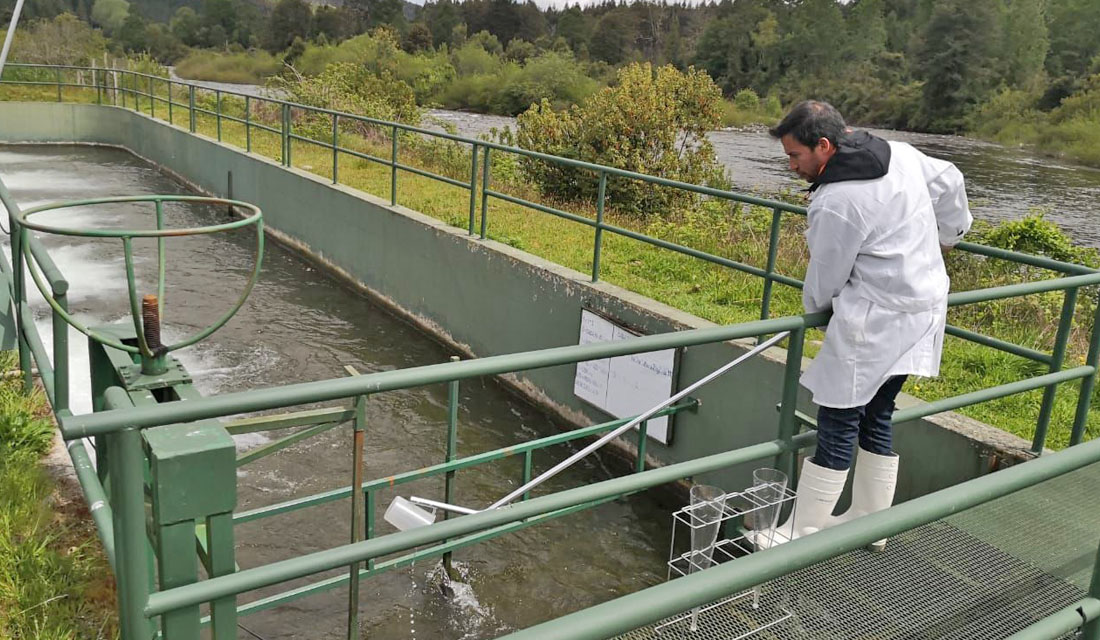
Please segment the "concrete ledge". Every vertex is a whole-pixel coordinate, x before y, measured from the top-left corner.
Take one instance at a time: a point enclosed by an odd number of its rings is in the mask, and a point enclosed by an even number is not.
[[[581,308],[593,309],[650,334],[715,325],[710,322],[607,283],[591,283],[588,276],[494,241],[479,239],[441,221],[298,169],[289,169],[267,159],[134,112],[111,106],[0,102],[0,141],[30,143],[91,143],[121,146],[170,172],[200,192],[252,202],[262,207],[269,234],[327,268],[468,358],[575,344],[578,340]],[[670,447],[651,440],[648,447],[650,464],[675,462],[775,439],[786,351],[774,348],[699,392],[701,410],[677,416]],[[1027,441],[954,413],[898,425],[895,448],[903,457],[898,496],[902,499],[946,487],[1029,457]],[[609,417],[572,396],[574,366],[518,373],[504,378],[510,387],[567,422],[586,425]],[[682,355],[678,376],[682,387],[748,350],[748,342],[692,347]],[[699,480],[734,487],[746,483],[751,469],[738,469]],[[814,411],[807,393],[802,394],[800,409]],[[903,395],[898,406],[918,404],[917,399]],[[628,455],[634,446],[626,441],[621,451]],[[466,201],[455,204],[465,211]]]

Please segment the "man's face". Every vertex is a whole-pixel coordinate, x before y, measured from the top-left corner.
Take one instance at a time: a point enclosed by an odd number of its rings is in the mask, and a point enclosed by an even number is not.
[[[813,149],[794,138],[792,134],[787,134],[780,139],[785,152],[789,159],[789,168],[808,182],[813,182],[820,174],[828,160],[835,153],[835,148],[827,138],[821,138]]]

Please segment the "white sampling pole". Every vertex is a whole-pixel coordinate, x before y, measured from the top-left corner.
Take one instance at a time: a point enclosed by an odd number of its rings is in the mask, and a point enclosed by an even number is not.
[[[24,0],[17,0],[6,35],[2,50],[0,50],[0,76],[2,76],[3,70],[11,47],[18,22],[24,4]]]

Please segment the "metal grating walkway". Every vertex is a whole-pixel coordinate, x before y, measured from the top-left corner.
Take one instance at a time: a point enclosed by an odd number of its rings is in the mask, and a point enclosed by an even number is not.
[[[689,632],[687,622],[665,627],[659,636],[651,625],[621,636],[622,640],[664,639],[735,640],[791,611],[794,616],[750,636],[767,640],[902,639],[999,640],[1084,597],[1100,537],[1100,509],[1082,509],[1100,488],[1100,464],[1092,466],[892,538],[882,555],[857,550],[764,585],[760,609],[752,609],[751,598],[742,598],[700,614],[696,633]]]

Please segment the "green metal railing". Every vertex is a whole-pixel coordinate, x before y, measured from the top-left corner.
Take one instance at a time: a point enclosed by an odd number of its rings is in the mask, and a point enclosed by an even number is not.
[[[338,182],[341,155],[358,157],[390,167],[390,202],[396,204],[399,172],[413,173],[470,190],[468,232],[475,235],[476,209],[480,195],[480,237],[486,237],[489,198],[510,202],[594,228],[592,280],[598,280],[603,232],[612,233],[764,278],[760,322],[470,360],[208,397],[188,396],[185,402],[130,404],[118,390],[107,390],[101,412],[76,416],[68,410],[67,282],[33,234],[21,232],[19,208],[0,182],[0,198],[13,220],[12,265],[0,260],[0,274],[14,303],[21,365],[28,388],[34,365],[55,412],[102,541],[119,581],[119,606],[125,638],[149,637],[158,618],[163,629],[211,624],[215,638],[235,637],[234,618],[350,582],[348,635],[357,627],[358,580],[424,557],[444,555],[462,547],[658,485],[731,466],[766,459],[793,474],[796,452],[813,444],[812,419],[796,411],[799,368],[806,329],[825,326],[827,315],[768,318],[773,283],[800,288],[802,282],[774,271],[783,213],[805,214],[800,207],[455,136],[274,99],[206,89],[194,84],[123,70],[9,64],[10,69],[34,75],[2,83],[56,86],[59,102],[65,86],[96,92],[96,102],[128,107],[174,123],[180,107],[186,111],[186,128],[196,133],[196,115],[214,116],[219,139],[222,119],[245,125],[247,150],[251,151],[253,128],[281,137],[281,163],[290,167],[294,141],[331,148],[333,181]],[[634,474],[516,503],[508,507],[450,519],[425,528],[378,537],[374,530],[377,493],[392,486],[432,477],[444,479],[444,500],[450,503],[458,471],[523,455],[523,478],[530,479],[533,452],[605,432],[625,423],[625,419],[460,458],[456,453],[458,386],[462,380],[638,353],[771,335],[791,331],[775,441],[646,471],[642,426]],[[239,571],[225,565],[224,540],[207,551],[223,550],[211,578],[155,590],[148,577],[140,436],[162,426],[343,399],[352,406],[222,422],[227,433],[298,428],[302,430],[238,457],[239,466],[350,421],[357,453],[350,486],[227,516],[232,525],[352,497],[352,540],[344,546]],[[921,498],[847,525],[604,605],[516,634],[520,637],[604,638],[713,600],[718,594],[754,584],[1100,460],[1100,444],[1092,442]],[[1046,374],[897,411],[896,424],[1038,388],[1044,392],[1033,444],[1037,453],[1043,448],[1058,384],[1081,380],[1070,444],[1082,443],[1100,357],[1100,322],[1094,317],[1085,364],[1064,370],[1064,358],[1081,287],[1100,285],[1100,274],[1083,266],[963,242],[961,250],[1054,271],[1055,279],[951,294],[950,307],[1063,290],[1062,316],[1050,354],[952,326],[948,334],[1047,365]],[[605,223],[607,180],[629,179],[772,209],[767,267],[761,269]],[[448,385],[447,454],[438,465],[389,477],[363,480],[362,445],[368,431],[364,406],[373,394],[433,384]],[[491,189],[491,152],[515,154],[592,171],[599,179],[596,221]],[[435,136],[470,146],[470,180],[464,182],[399,163],[400,135]],[[1019,637],[1052,637],[1055,629],[1085,627],[1089,640],[1100,640],[1096,622],[1100,578],[1080,605],[1056,613]],[[344,121],[388,128],[391,140],[390,159],[371,156],[338,144]],[[26,301],[25,266],[33,263],[32,276],[51,303],[53,330],[52,354],[43,344]],[[343,566],[349,572],[237,607],[238,594]],[[298,111],[332,117],[332,143],[297,135],[292,128]],[[254,101],[275,104],[281,121],[277,128],[252,119]],[[245,98],[245,118],[223,112],[223,94]],[[100,469],[94,469],[81,438],[94,437],[101,457]],[[214,601],[213,616],[199,620],[197,606]],[[200,106],[204,92],[214,94],[213,110]],[[668,414],[695,408],[690,401],[667,409]],[[175,100],[185,90],[187,102]]]

